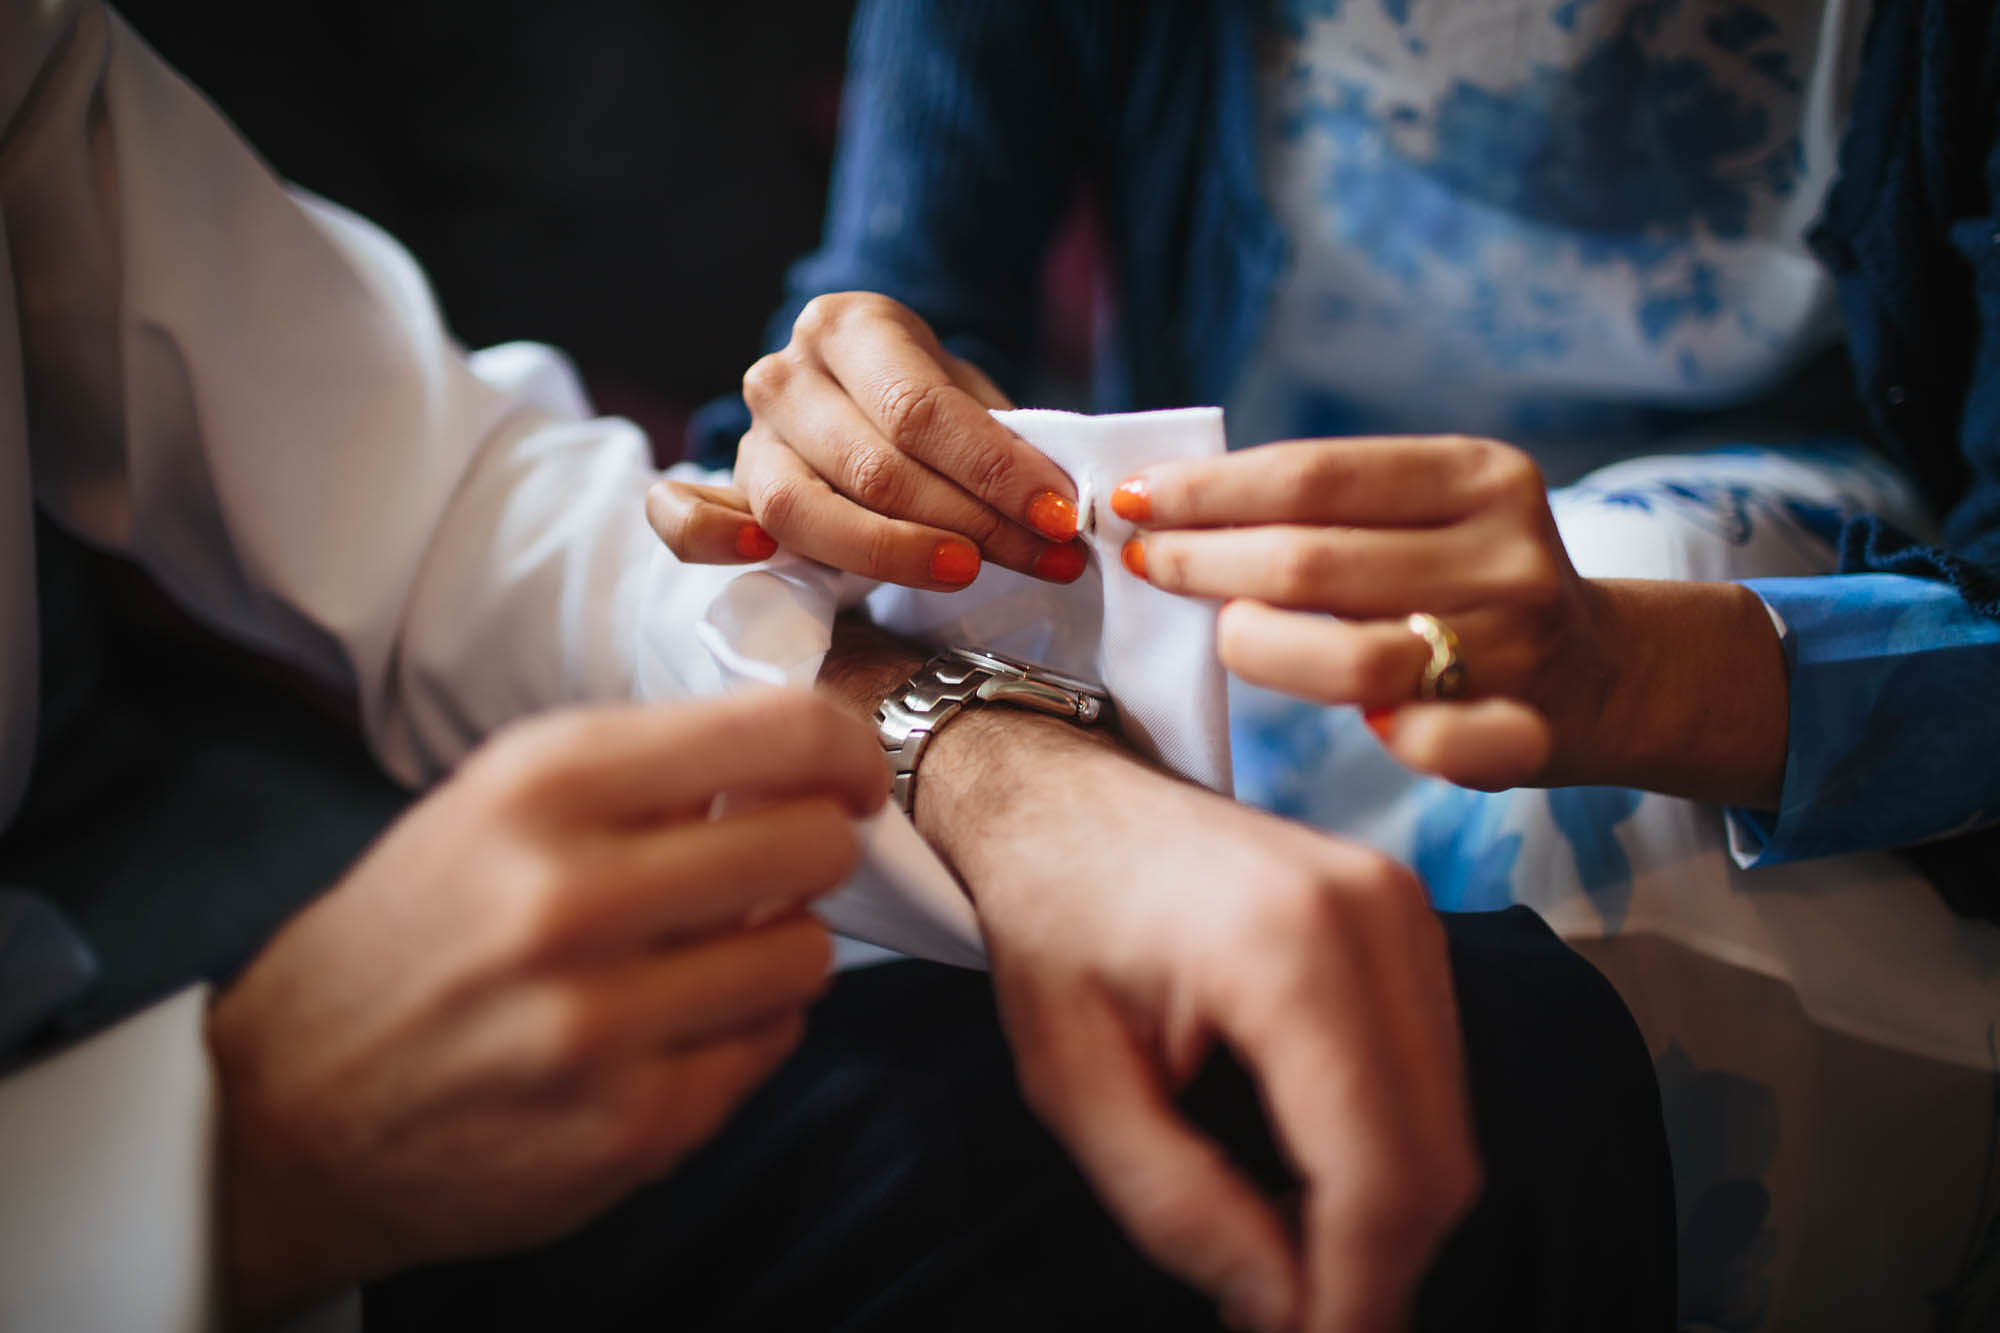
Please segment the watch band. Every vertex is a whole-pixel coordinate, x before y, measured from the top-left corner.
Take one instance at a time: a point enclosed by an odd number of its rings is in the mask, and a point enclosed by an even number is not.
[[[1111,703],[1103,687],[1001,654],[966,648],[952,648],[935,656],[877,707],[878,738],[894,772],[893,797],[906,814],[913,809],[917,769],[926,748],[939,730],[966,707],[984,703],[999,703],[1047,714],[1081,725],[1093,725],[1102,719]]]

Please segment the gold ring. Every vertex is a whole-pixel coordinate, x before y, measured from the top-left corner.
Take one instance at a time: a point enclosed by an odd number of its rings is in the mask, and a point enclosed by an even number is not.
[[[1447,700],[1459,697],[1463,689],[1464,667],[1456,634],[1437,617],[1424,613],[1412,613],[1405,622],[1409,631],[1424,641],[1430,650],[1430,657],[1424,668],[1418,692],[1420,698],[1426,700]]]

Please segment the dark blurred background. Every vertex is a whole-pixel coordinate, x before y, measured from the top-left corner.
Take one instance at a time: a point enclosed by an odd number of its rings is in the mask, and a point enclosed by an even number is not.
[[[603,409],[638,418],[673,453],[688,409],[736,387],[778,302],[784,267],[816,242],[836,126],[849,0],[766,0],[753,4],[620,0],[284,0],[125,0],[118,6],[137,30],[228,115],[281,174],[376,221],[406,244],[430,273],[452,329],[470,346],[527,337],[560,345],[578,361]]]

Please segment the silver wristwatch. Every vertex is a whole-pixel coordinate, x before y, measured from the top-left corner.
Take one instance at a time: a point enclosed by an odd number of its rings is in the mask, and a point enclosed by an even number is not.
[[[876,714],[879,740],[894,772],[893,796],[904,813],[912,811],[917,768],[932,737],[966,707],[982,703],[1001,703],[1059,717],[1082,726],[1096,724],[1110,709],[1109,695],[1099,686],[997,653],[954,647],[930,659],[913,677],[879,705]]]

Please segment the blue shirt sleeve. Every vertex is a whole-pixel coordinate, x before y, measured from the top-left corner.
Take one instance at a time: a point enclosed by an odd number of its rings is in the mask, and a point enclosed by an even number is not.
[[[2000,822],[2000,628],[2000,621],[1981,614],[1949,583],[1901,575],[1858,574],[1745,581],[1782,620],[1790,681],[1788,756],[1778,811],[1730,810],[1732,846],[1741,864],[1752,866],[1921,843]]]

